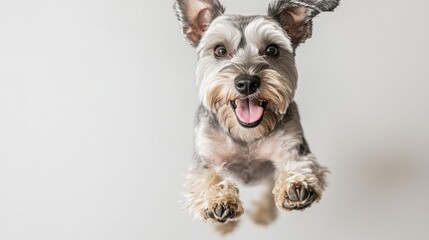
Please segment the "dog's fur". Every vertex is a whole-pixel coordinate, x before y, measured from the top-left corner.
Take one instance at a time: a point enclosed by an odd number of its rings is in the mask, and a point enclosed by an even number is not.
[[[216,0],[176,0],[174,6],[185,39],[197,49],[198,63],[196,74],[201,104],[197,113],[194,162],[188,175],[184,205],[187,210],[199,219],[222,224],[217,226],[220,232],[229,232],[237,225],[235,221],[243,214],[243,207],[239,197],[239,189],[233,180],[239,180],[247,184],[265,182],[268,189],[251,214],[256,223],[267,224],[276,218],[276,208],[283,210],[301,210],[320,200],[326,184],[325,176],[328,169],[319,164],[306,143],[301,126],[297,107],[293,100],[297,84],[297,72],[295,64],[295,49],[312,35],[312,19],[321,11],[332,11],[338,4],[340,0],[275,0],[269,4],[267,16],[254,16],[224,15],[225,8]],[[258,121],[249,123],[251,117],[260,117]],[[242,117],[238,111],[245,111],[248,117]],[[246,85],[239,85],[240,79],[244,79]]]

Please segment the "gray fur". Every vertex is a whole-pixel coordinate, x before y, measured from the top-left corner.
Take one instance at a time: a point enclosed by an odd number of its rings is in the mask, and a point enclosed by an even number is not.
[[[259,151],[262,146],[267,142],[274,141],[286,147],[288,151],[297,151],[300,156],[310,155],[311,153],[303,134],[298,109],[294,101],[289,106],[287,111],[282,120],[277,125],[273,133],[266,137],[250,143],[244,142],[233,138],[223,129],[220,126],[215,113],[211,112],[202,105],[198,109],[196,117],[196,129],[199,129],[202,123],[208,124],[205,128],[210,128],[216,130],[216,134],[220,134],[223,142],[226,139],[233,142],[237,149],[236,154],[230,156],[232,161],[225,163],[225,167],[237,178],[243,183],[252,185],[258,183],[275,171],[275,167],[271,159],[261,158]],[[198,155],[198,149],[196,149],[194,159],[197,161],[193,162],[198,169],[207,168],[214,165],[212,160],[202,157]],[[289,146],[288,139],[289,133],[294,133],[293,137],[296,142]],[[209,138],[218,138],[213,136],[205,136]],[[222,141],[216,144],[222,144]]]
[[[333,11],[338,5],[340,0],[275,0],[269,4],[268,11],[267,10],[268,15],[279,22],[285,30],[289,32],[292,29],[301,33],[295,33],[291,35],[292,42],[295,48],[300,44],[305,42],[309,38],[312,36],[312,25],[313,27],[312,19],[320,13],[327,11]],[[298,8],[304,9],[305,15],[300,21],[296,22],[291,21],[291,17],[294,16],[290,14],[292,10]]]
[[[273,191],[275,204],[279,209],[286,210],[302,209],[319,200],[326,185],[325,175],[329,171],[317,162],[304,137],[297,106],[293,100],[297,86],[298,76],[295,64],[295,47],[311,35],[311,19],[322,11],[332,11],[338,4],[339,0],[276,0],[269,4],[267,16],[255,16],[223,15],[224,7],[216,0],[176,0],[175,9],[185,37],[196,47],[198,62],[196,73],[201,104],[196,114],[195,129],[195,153],[187,187],[185,206],[196,218],[223,222],[228,220],[214,217],[213,211],[220,212],[219,204],[230,209],[234,209],[240,213],[231,217],[233,221],[242,214],[242,210],[236,186],[229,176],[246,184],[258,184],[266,178],[276,178]],[[235,104],[244,102],[262,104],[253,108],[263,112],[255,126],[245,127],[239,122]],[[257,76],[261,83],[256,92],[246,96],[237,91],[234,82],[235,78],[241,75]],[[206,29],[198,28],[189,16],[195,16],[196,11],[206,13],[208,8],[210,12]],[[293,189],[305,189],[306,193],[299,202]],[[267,46],[275,46],[278,51],[276,55],[268,54]],[[221,56],[215,53],[215,49],[220,46],[224,47],[226,54]],[[312,195],[304,200],[305,195]],[[289,197],[292,192],[295,196]]]
[[[277,0],[270,3],[268,9],[268,16],[274,16],[279,14],[283,9],[293,7],[306,7],[308,10],[308,14],[307,19],[310,19],[314,17],[318,14],[323,11],[333,11],[339,4],[340,0]]]

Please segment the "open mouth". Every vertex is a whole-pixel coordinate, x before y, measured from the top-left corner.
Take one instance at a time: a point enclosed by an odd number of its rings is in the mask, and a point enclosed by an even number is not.
[[[240,125],[246,128],[252,128],[258,126],[262,121],[264,112],[267,105],[267,101],[262,100],[245,98],[246,99],[239,99],[231,101],[231,105],[234,111],[238,121]]]

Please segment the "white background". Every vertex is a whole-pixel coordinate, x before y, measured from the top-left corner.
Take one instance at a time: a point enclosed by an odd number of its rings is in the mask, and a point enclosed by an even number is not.
[[[121,0],[25,1],[0,0],[0,240],[21,239],[47,240],[70,239],[82,240],[139,239],[219,239],[209,225],[194,221],[180,209],[183,176],[192,158],[193,118],[198,101],[194,79],[196,56],[193,49],[182,40],[172,8],[172,1]],[[419,0],[396,1],[388,0],[344,0],[336,12],[322,14],[315,20],[313,37],[297,50],[297,64],[300,75],[299,88],[296,99],[300,108],[303,126],[312,150],[324,165],[330,166],[329,186],[322,201],[304,212],[280,213],[278,221],[268,227],[255,226],[245,217],[239,229],[226,239],[390,239],[427,239],[429,183],[429,64],[429,24],[428,1]],[[268,0],[224,0],[228,13],[264,14]],[[245,198],[252,198],[253,190],[242,189]]]

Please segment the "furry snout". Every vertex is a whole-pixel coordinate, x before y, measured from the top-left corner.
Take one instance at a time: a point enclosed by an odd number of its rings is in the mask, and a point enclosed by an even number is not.
[[[247,96],[256,92],[261,85],[261,81],[259,77],[257,75],[253,75],[241,74],[236,77],[234,81],[236,90],[241,94],[245,95]]]

